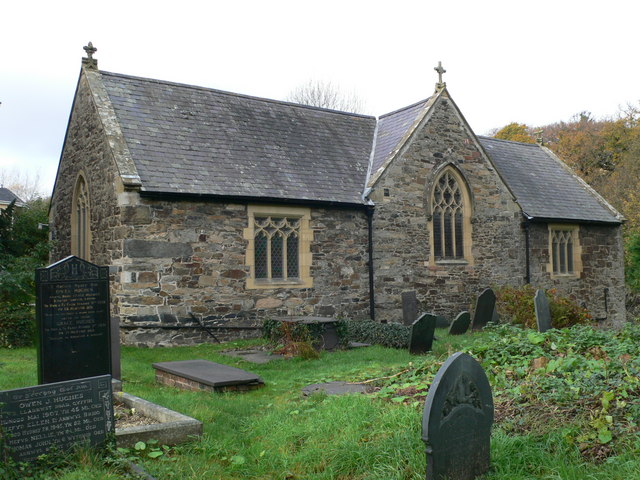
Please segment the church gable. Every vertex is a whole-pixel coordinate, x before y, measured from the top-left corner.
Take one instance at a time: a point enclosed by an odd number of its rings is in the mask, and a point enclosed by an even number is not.
[[[50,213],[50,232],[53,242],[52,259],[59,259],[71,254],[78,255],[87,260],[104,265],[110,264],[115,252],[122,250],[112,231],[120,225],[117,193],[122,190],[122,180],[117,168],[112,144],[100,108],[100,103],[94,94],[91,80],[84,67],[80,75],[61,156],[52,197]]]
[[[376,304],[384,305],[386,318],[390,319],[399,314],[398,299],[403,291],[414,290],[427,309],[450,317],[467,306],[482,286],[520,281],[524,274],[524,251],[520,227],[520,210],[511,193],[498,175],[449,95],[444,89],[431,104],[404,143],[375,180],[370,196],[376,205],[374,217],[374,262],[376,274]]]

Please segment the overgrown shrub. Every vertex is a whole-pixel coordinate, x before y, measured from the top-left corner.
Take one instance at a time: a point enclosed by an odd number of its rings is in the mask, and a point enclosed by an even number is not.
[[[13,203],[7,209],[0,211],[0,347],[30,345],[34,336],[34,316],[31,306],[35,301],[35,269],[45,265],[48,258],[49,247],[47,230],[38,229],[38,223],[47,223],[48,207],[48,200],[37,199],[18,210]]]
[[[350,341],[354,341],[366,343],[370,343],[392,348],[408,348],[410,339],[410,327],[396,323],[381,323],[369,320],[349,320],[344,322],[346,323],[346,338]]]
[[[628,235],[625,239],[625,269],[626,283],[631,290],[635,292],[640,292],[640,232],[635,232]]]
[[[314,347],[314,339],[320,338],[320,334],[316,331],[314,335],[311,331],[318,326],[314,324],[310,325],[294,322],[283,322],[269,319],[264,321],[263,328],[263,336],[272,342],[279,344],[279,348],[274,352],[287,356],[294,356],[306,359],[319,358],[318,350]]]
[[[529,284],[518,287],[505,286],[496,289],[496,303],[499,315],[512,324],[534,329],[537,328],[534,303],[534,298],[537,288]],[[591,318],[587,311],[573,300],[567,297],[560,296],[555,289],[546,291],[550,306],[552,328],[563,328],[575,325],[588,324]]]
[[[35,337],[35,329],[34,312],[32,306],[21,304],[12,304],[4,302],[0,304],[0,348],[5,347],[19,347],[32,345]]]

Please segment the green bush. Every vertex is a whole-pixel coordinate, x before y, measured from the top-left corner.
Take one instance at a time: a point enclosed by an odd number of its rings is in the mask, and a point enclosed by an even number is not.
[[[625,270],[626,282],[630,289],[637,292],[640,292],[640,232],[635,232],[627,236],[625,243],[626,250],[625,261]]]
[[[396,323],[381,323],[369,320],[347,320],[346,325],[345,334],[348,341],[354,341],[379,345],[392,348],[399,348],[404,349],[409,347],[411,327]]]
[[[35,269],[45,265],[48,258],[49,247],[47,231],[38,228],[39,223],[47,223],[48,207],[48,200],[38,199],[28,203],[26,207],[16,209],[14,203],[4,210],[0,211],[0,347],[31,345],[34,335],[34,315],[31,306],[35,301]]]
[[[28,305],[13,304],[7,303],[0,303],[0,348],[5,347],[19,347],[32,345],[35,335],[35,327],[34,312],[32,307]]]
[[[537,288],[528,284],[518,287],[505,286],[496,289],[496,304],[499,315],[512,324],[537,329],[534,302],[534,298]],[[588,324],[591,318],[587,311],[570,298],[560,296],[555,289],[546,291],[550,306],[551,323],[554,328],[563,328],[578,325]]]

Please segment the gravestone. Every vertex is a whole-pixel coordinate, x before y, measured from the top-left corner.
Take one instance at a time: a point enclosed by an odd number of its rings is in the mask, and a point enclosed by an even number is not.
[[[536,318],[537,325],[539,332],[545,332],[551,328],[551,316],[549,302],[544,290],[538,289],[535,294],[534,299],[534,303]]]
[[[435,331],[437,316],[429,313],[425,313],[420,316],[412,325],[411,329],[409,350],[411,354],[420,354],[425,353],[431,350]]]
[[[418,303],[415,291],[408,291],[406,292],[402,292],[401,296],[402,302],[403,320],[403,324],[408,326],[413,324],[418,317]]]
[[[0,392],[0,425],[6,438],[7,446],[13,451],[12,456],[16,462],[28,462],[36,459],[39,455],[46,454],[52,446],[64,450],[76,444],[95,446],[104,443],[107,434],[114,432],[114,425],[111,379],[109,375],[94,377],[55,383]]]
[[[426,479],[431,480],[471,480],[487,471],[490,464],[490,432],[494,415],[494,409],[491,388],[485,373],[479,363],[466,353],[458,352],[447,359],[438,372],[429,390],[424,409],[422,425],[422,438],[426,445],[427,463]]]
[[[38,337],[38,379],[41,384],[102,375],[112,373],[111,354],[111,336],[108,267],[100,267],[74,256],[70,256],[45,268],[36,269],[36,314]]]
[[[452,323],[449,329],[449,335],[460,335],[466,333],[469,327],[471,320],[470,314],[467,310],[459,313]]]
[[[486,326],[491,321],[495,318],[495,310],[496,298],[495,294],[491,288],[487,288],[478,296],[473,319],[472,330],[480,330]]]
[[[246,391],[258,388],[265,384],[259,376],[241,369],[205,360],[199,359],[182,361],[162,362],[152,364],[156,374],[156,381],[163,384],[187,390],[223,392],[234,391]]]

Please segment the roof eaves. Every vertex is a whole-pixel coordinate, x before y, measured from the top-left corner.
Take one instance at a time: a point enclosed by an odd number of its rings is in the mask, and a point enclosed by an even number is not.
[[[585,181],[579,176],[565,163],[558,157],[549,148],[539,145],[539,148],[553,159],[584,188],[593,195],[598,202],[612,214],[612,216],[616,218],[617,222],[622,223],[626,221],[625,217],[619,212],[594,189]],[[606,224],[610,222],[602,222]],[[596,223],[602,223],[601,221]],[[614,221],[609,223],[615,223]]]

